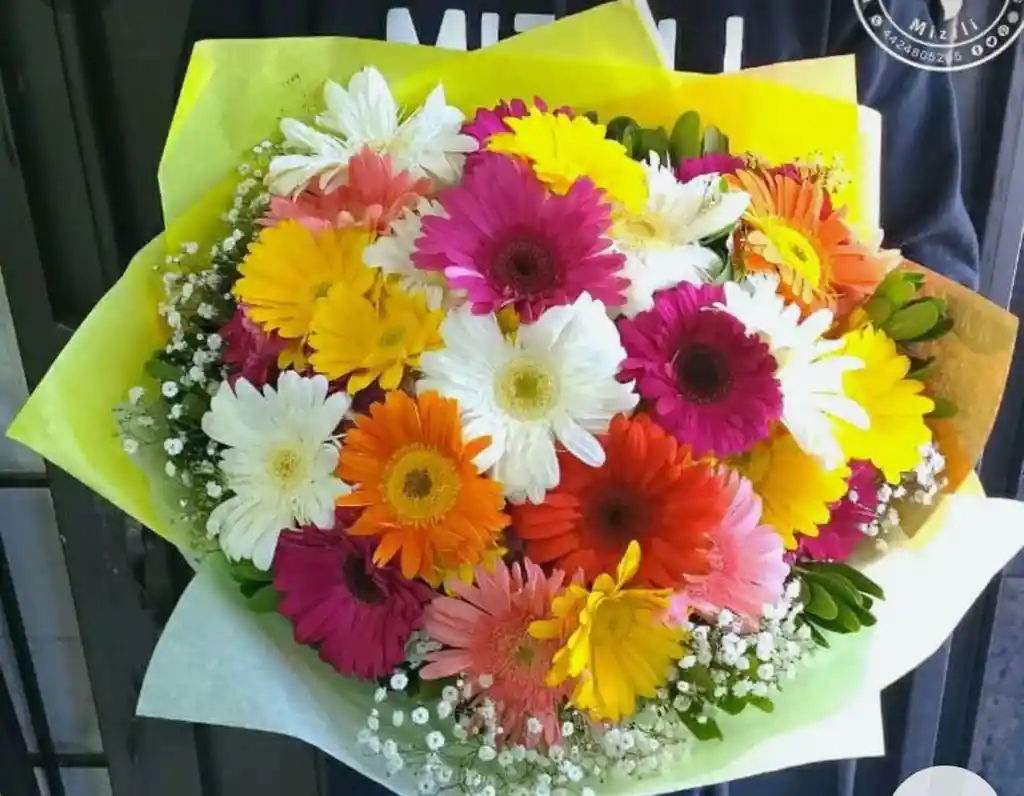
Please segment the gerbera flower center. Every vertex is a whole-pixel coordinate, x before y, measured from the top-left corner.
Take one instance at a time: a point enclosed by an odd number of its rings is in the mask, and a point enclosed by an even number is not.
[[[359,601],[366,604],[378,604],[384,601],[385,594],[381,587],[367,571],[365,558],[361,555],[354,554],[347,556],[342,566],[342,574],[346,585],[353,596]]]
[[[308,464],[306,458],[294,444],[285,443],[275,447],[270,453],[267,464],[268,471],[280,489],[286,490],[294,488],[308,477]]]
[[[595,610],[593,634],[608,642],[628,636],[635,625],[635,612],[627,602],[612,598],[603,600],[599,609]]]
[[[625,546],[631,539],[643,537],[644,516],[645,511],[637,496],[625,489],[603,490],[595,502],[593,513],[589,523],[598,533],[609,541]]]
[[[668,238],[665,221],[661,216],[651,212],[643,212],[639,213],[626,215],[616,226],[616,237],[628,241],[632,246],[641,247],[664,240]]]
[[[396,346],[403,340],[405,332],[404,328],[397,326],[393,326],[384,328],[379,340],[381,348],[391,348]]]
[[[416,444],[400,449],[393,457],[385,469],[382,486],[382,493],[399,520],[408,524],[436,523],[449,513],[455,505],[461,488],[461,481],[454,463],[436,448]]]
[[[316,301],[326,296],[332,286],[332,283],[327,281],[322,281],[313,286],[311,290],[313,301]]]
[[[545,292],[557,285],[560,270],[557,266],[555,255],[547,241],[535,236],[520,236],[511,239],[498,248],[492,258],[490,269],[490,277],[493,284],[500,289],[509,288],[519,294],[533,294]]]
[[[734,382],[728,358],[720,351],[714,347],[703,343],[689,345],[685,345],[678,353],[675,364],[677,386],[684,397],[695,403],[712,403],[725,396]]]
[[[813,242],[783,221],[769,220],[762,223],[762,231],[778,253],[782,264],[792,269],[813,287],[818,287],[822,278],[822,263]]]
[[[554,374],[541,363],[529,360],[517,360],[510,364],[499,378],[496,387],[496,400],[500,407],[510,415],[521,420],[536,419],[547,415],[558,399],[558,385]]]

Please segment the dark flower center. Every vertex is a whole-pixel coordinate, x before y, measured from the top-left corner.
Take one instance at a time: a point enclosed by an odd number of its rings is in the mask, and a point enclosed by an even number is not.
[[[610,541],[621,541],[626,544],[632,539],[642,537],[646,521],[643,507],[631,492],[613,488],[596,498],[592,523],[598,533]]]
[[[403,486],[403,494],[408,497],[414,499],[421,499],[430,495],[433,489],[433,480],[429,472],[423,468],[418,468],[409,471],[404,477]]]
[[[383,602],[385,598],[384,592],[379,585],[367,571],[365,559],[359,555],[353,554],[346,557],[342,567],[342,572],[345,583],[352,595],[359,601],[366,604],[377,604]]]
[[[556,262],[550,247],[543,239],[529,236],[510,239],[495,252],[491,262],[490,275],[492,283],[499,288],[510,288],[517,293],[532,294],[546,291],[552,288],[557,282],[558,271]]]
[[[717,348],[701,343],[684,346],[678,353],[675,364],[677,385],[682,395],[694,403],[703,404],[717,402],[726,395],[733,382],[733,377],[727,357]]]

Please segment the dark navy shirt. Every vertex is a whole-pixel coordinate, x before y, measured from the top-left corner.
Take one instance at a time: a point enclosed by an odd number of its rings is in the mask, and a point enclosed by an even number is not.
[[[742,67],[828,55],[857,54],[860,101],[884,113],[881,219],[888,246],[901,248],[906,256],[971,286],[978,286],[978,241],[960,192],[960,147],[953,92],[948,74],[922,70],[898,61],[871,39],[855,12],[854,0],[652,0],[651,7],[670,42],[673,27],[677,70],[721,72],[729,17],[743,16]],[[193,3],[190,39],[309,35],[341,35],[391,39],[474,48],[546,20],[553,11],[569,13],[597,4],[587,0],[375,0],[360,3],[329,0],[203,0]],[[899,0],[899,12],[927,18],[926,0]]]

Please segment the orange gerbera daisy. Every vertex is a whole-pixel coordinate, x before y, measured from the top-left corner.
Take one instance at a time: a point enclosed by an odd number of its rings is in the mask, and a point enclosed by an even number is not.
[[[605,464],[595,469],[563,451],[558,455],[561,480],[540,505],[526,504],[512,507],[515,532],[524,542],[526,556],[537,563],[551,563],[570,574],[581,568],[589,583],[603,572],[613,571],[633,539],[639,543],[643,555],[635,584],[660,588],[679,588],[689,580],[702,577],[710,571],[708,554],[712,546],[710,534],[721,522],[730,505],[724,480],[708,463],[693,460],[688,450],[643,414],[630,420],[620,414],[612,422],[608,433],[598,438],[605,451]]]
[[[773,171],[740,171],[728,179],[738,188],[752,196],[737,243],[736,257],[746,271],[778,273],[782,294],[809,312],[821,308],[837,309],[841,315],[848,309],[860,303],[873,292],[885,274],[889,261],[882,253],[858,242],[844,220],[844,211],[834,209],[822,184]]]
[[[346,438],[338,468],[339,476],[357,489],[340,499],[337,505],[366,508],[347,532],[352,535],[381,537],[373,559],[380,566],[400,555],[400,567],[405,578],[420,577],[436,585],[445,573],[483,562],[498,545],[509,518],[502,512],[504,501],[499,485],[480,474],[472,460],[491,443],[487,436],[463,442],[457,402],[429,391],[415,398],[401,392],[389,392],[384,402],[373,404],[369,415],[360,416]]]

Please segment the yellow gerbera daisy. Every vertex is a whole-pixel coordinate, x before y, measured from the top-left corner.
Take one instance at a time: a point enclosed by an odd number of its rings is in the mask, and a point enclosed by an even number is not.
[[[363,251],[370,241],[370,233],[362,228],[327,229],[315,233],[297,221],[288,220],[262,230],[239,267],[240,277],[232,288],[236,299],[247,306],[249,317],[267,332],[276,331],[283,338],[302,339],[308,335],[316,306],[335,283],[344,283],[356,296],[368,292],[377,278],[376,271],[363,265]]]
[[[539,639],[564,639],[565,643],[554,656],[547,678],[548,685],[554,687],[573,677],[576,681],[571,703],[597,720],[615,721],[635,713],[637,697],[654,698],[658,689],[667,681],[672,662],[685,654],[683,629],[665,623],[672,590],[630,589],[624,588],[638,571],[641,554],[639,545],[634,539],[617,567],[616,578],[604,573],[596,579],[591,590],[575,582],[563,590],[552,603],[553,618],[534,622],[530,626],[531,635]]]
[[[632,211],[639,211],[647,200],[646,172],[640,163],[631,159],[624,146],[619,142],[605,138],[605,125],[596,124],[584,116],[571,117],[567,115],[548,113],[534,109],[525,117],[504,119],[513,132],[493,134],[487,141],[488,150],[524,157],[531,161],[537,177],[555,192],[564,194],[579,177],[587,177],[610,197]]]
[[[898,483],[902,473],[912,470],[921,460],[920,447],[933,439],[923,417],[934,409],[934,402],[923,394],[924,383],[906,377],[911,365],[909,358],[899,353],[894,340],[871,324],[845,334],[842,355],[854,356],[864,361],[864,368],[844,374],[844,392],[863,407],[869,415],[870,425],[862,430],[839,420],[835,436],[848,459],[868,460],[878,467],[890,483]]]
[[[333,380],[350,374],[347,391],[353,395],[379,379],[380,388],[391,391],[399,386],[406,367],[418,367],[420,353],[443,347],[439,329],[444,316],[442,311],[429,309],[423,294],[408,294],[396,284],[389,282],[376,302],[346,283],[336,284],[318,305],[313,319],[310,345],[314,352],[309,359],[315,370]]]
[[[772,526],[783,539],[788,549],[796,549],[798,545],[797,535],[816,537],[819,533],[818,526],[827,523],[830,517],[830,506],[846,494],[850,469],[845,464],[831,471],[824,469],[819,459],[804,452],[789,433],[780,429],[768,439],[761,442],[738,464],[738,468],[750,481],[763,502],[763,522]]]

